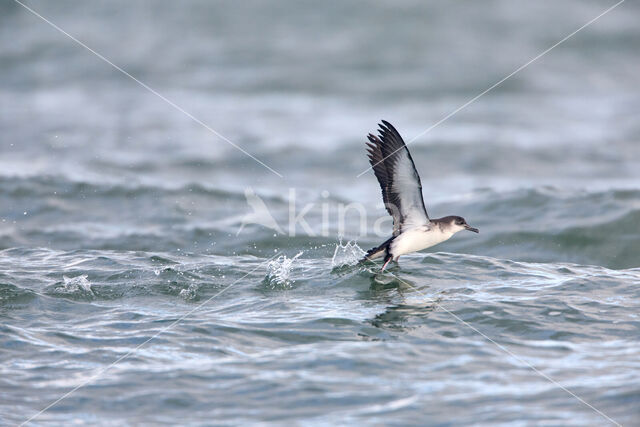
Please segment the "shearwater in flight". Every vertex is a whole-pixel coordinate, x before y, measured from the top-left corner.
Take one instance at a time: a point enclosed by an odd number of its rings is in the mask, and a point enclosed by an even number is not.
[[[362,261],[371,260],[384,257],[384,263],[380,271],[384,271],[390,260],[397,261],[401,255],[425,249],[447,240],[460,230],[468,230],[478,234],[479,230],[468,225],[463,217],[457,216],[448,216],[437,219],[429,219],[423,200],[421,181],[412,158],[401,136],[391,124],[383,120],[379,127],[379,137],[372,134],[367,135],[370,142],[367,143],[369,160],[382,190],[383,201],[388,212],[393,218],[393,236],[380,245],[369,250]]]

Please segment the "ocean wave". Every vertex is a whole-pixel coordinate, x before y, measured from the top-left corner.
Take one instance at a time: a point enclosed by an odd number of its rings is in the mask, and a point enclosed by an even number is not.
[[[317,385],[328,368],[337,372],[322,387],[344,389],[354,358],[358,361],[358,372],[414,359],[420,362],[400,374],[420,383],[419,387],[458,387],[469,384],[468,368],[482,364],[482,376],[472,380],[473,391],[455,395],[460,404],[470,404],[483,395],[488,375],[523,374],[525,367],[491,344],[467,324],[554,376],[575,367],[583,372],[587,366],[605,370],[608,379],[619,385],[616,393],[634,396],[635,378],[621,372],[637,365],[634,343],[628,343],[628,335],[637,331],[640,269],[614,270],[603,267],[568,263],[533,263],[486,256],[441,252],[409,255],[388,272],[397,278],[381,284],[376,269],[360,268],[354,265],[362,251],[356,243],[333,241],[333,245],[299,253],[285,250],[286,257],[269,259],[278,253],[259,256],[105,250],[64,250],[15,248],[0,251],[0,282],[13,284],[0,286],[0,316],[25,316],[35,323],[27,329],[15,326],[0,328],[0,339],[7,348],[38,348],[41,354],[53,355],[92,370],[96,360],[112,361],[153,337],[158,331],[173,326],[132,358],[132,367],[123,363],[113,377],[148,384],[164,373],[193,363],[194,378],[206,378],[209,383],[241,378],[247,361],[270,369],[252,371],[252,379],[273,380],[270,373],[298,372],[296,365],[312,363],[324,366],[312,383]],[[517,392],[503,382],[501,387],[491,389],[490,395],[526,399],[553,389],[549,382],[536,383],[536,391]],[[21,373],[39,385],[65,389],[68,381],[38,378],[38,372],[28,370]],[[375,378],[392,387],[398,380],[396,371]],[[242,394],[247,388],[232,381],[226,386]],[[279,397],[292,405],[300,403],[295,394]],[[305,387],[310,378],[296,376],[295,387]],[[147,373],[133,372],[143,362]],[[370,353],[372,344],[385,351]],[[41,321],[48,318],[72,320]]]
[[[36,298],[36,293],[29,289],[23,288],[7,283],[0,283],[0,308],[15,308],[29,303]]]
[[[640,261],[634,254],[640,252],[640,190],[615,190],[591,192],[559,190],[552,187],[521,190],[502,193],[491,190],[479,192],[470,199],[446,204],[438,209],[463,212],[468,221],[482,230],[474,239],[453,238],[442,246],[457,251],[531,261],[558,262],[562,261],[602,265],[614,268],[628,268],[640,266]]]
[[[357,238],[362,247],[375,245],[388,236],[375,236],[370,226],[367,235],[359,236],[360,224],[357,216],[346,216],[343,231],[337,217],[340,204],[355,202],[338,197],[320,198],[304,218],[317,235],[311,237],[298,227],[295,236],[281,234],[257,224],[245,223],[246,215],[251,212],[243,191],[220,190],[195,184],[173,188],[132,185],[112,185],[70,181],[59,177],[15,178],[0,178],[0,248],[35,246],[50,246],[61,249],[83,248],[87,249],[202,252],[221,255],[237,253],[261,254],[266,250],[285,248],[307,249],[331,244],[346,230],[346,238]],[[444,201],[427,207],[430,212],[462,213],[471,224],[480,228],[481,233],[471,238],[462,232],[435,249],[518,260],[596,264],[617,268],[627,268],[640,266],[636,253],[640,252],[640,190],[624,189],[603,191],[561,190],[551,186],[510,191],[479,189],[460,199]],[[260,195],[276,223],[287,233],[290,215],[289,204],[285,197]],[[327,200],[331,220],[325,229],[322,205]],[[381,209],[368,209],[369,213],[387,216]],[[377,217],[367,216],[368,224],[373,224]]]
[[[215,199],[230,200],[238,199],[245,200],[242,192],[229,191],[205,186],[201,183],[193,183],[177,186],[156,185],[125,183],[113,183],[109,184],[102,182],[80,181],[70,179],[62,175],[38,175],[28,177],[0,176],[0,196],[17,198],[30,197],[49,197],[54,196],[61,199],[92,198],[128,198],[146,195],[180,195],[189,194],[210,196]]]

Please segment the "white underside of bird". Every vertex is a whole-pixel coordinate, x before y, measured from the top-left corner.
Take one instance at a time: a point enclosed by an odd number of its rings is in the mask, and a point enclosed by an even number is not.
[[[441,231],[439,227],[431,228],[427,226],[414,228],[405,231],[398,235],[390,244],[390,250],[394,257],[398,257],[402,255],[422,250],[436,245],[447,240],[455,233],[450,231],[445,232]]]

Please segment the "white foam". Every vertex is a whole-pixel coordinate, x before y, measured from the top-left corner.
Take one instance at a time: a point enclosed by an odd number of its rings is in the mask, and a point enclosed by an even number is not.
[[[78,291],[84,291],[93,294],[93,291],[87,275],[81,275],[74,277],[70,278],[66,276],[63,276],[64,284],[64,291],[71,293]]]
[[[331,267],[333,268],[347,265],[354,265],[358,263],[362,259],[366,253],[359,247],[355,241],[349,241],[343,245],[341,238],[339,242],[336,246],[331,262]]]
[[[267,279],[269,282],[280,286],[285,285],[289,285],[294,282],[290,277],[291,270],[296,259],[304,253],[301,251],[292,258],[288,258],[286,255],[282,255],[268,263],[267,268],[268,268]]]

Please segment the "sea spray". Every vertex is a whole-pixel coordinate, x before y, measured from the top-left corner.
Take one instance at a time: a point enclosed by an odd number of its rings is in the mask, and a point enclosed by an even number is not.
[[[366,253],[359,247],[355,241],[349,241],[343,245],[341,238],[335,248],[331,263],[332,269],[348,266],[354,266],[363,258]]]
[[[186,301],[194,301],[198,299],[198,295],[197,291],[199,290],[199,286],[195,283],[191,283],[187,288],[184,288],[180,290],[179,295],[181,297]]]
[[[93,300],[96,296],[87,275],[81,275],[73,277],[69,277],[63,274],[63,281],[49,286],[45,289],[45,294],[53,296],[60,296],[78,300],[84,300],[88,301]]]
[[[289,259],[286,255],[282,255],[275,259],[269,262],[267,266],[268,270],[267,274],[263,282],[265,285],[273,289],[280,288],[290,288],[295,281],[290,278],[290,274],[295,260],[302,255],[304,251],[301,251],[293,257]]]
[[[93,291],[87,275],[82,275],[71,278],[63,275],[63,282],[62,293],[67,293],[71,294],[78,293],[84,293],[88,294],[93,295]]]

